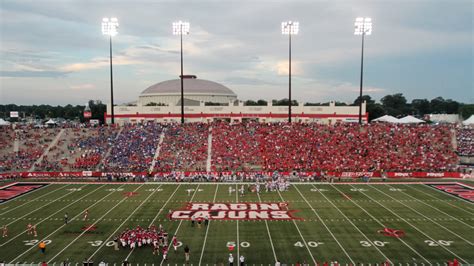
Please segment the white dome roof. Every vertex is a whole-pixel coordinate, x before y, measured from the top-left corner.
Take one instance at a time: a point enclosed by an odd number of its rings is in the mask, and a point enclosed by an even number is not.
[[[199,94],[218,95],[222,95],[237,96],[234,92],[225,86],[221,84],[212,81],[199,79],[189,78],[184,78],[184,94]],[[161,82],[153,85],[144,90],[140,95],[160,95],[164,94],[168,95],[173,94],[181,94],[181,79],[175,79]]]

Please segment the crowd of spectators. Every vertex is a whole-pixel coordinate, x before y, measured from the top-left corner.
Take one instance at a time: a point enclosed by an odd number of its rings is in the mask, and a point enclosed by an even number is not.
[[[464,156],[474,156],[474,128],[470,127],[464,127],[457,130],[457,151],[459,155]]]

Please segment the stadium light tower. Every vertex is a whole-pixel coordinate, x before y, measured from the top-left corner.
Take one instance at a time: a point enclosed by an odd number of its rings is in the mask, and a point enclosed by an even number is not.
[[[297,35],[299,31],[299,22],[291,21],[281,22],[282,34],[284,35],[288,35],[289,37],[289,94],[288,115],[288,122],[291,123],[291,108],[292,104],[291,91],[291,36],[293,35]]]
[[[371,18],[365,17],[358,17],[355,21],[355,28],[354,35],[361,35],[362,37],[361,63],[360,82],[360,87],[359,108],[359,124],[362,124],[362,105],[363,83],[363,70],[364,48],[364,43],[365,35],[371,35],[372,31],[372,22]]]
[[[184,121],[184,82],[183,77],[184,79],[183,72],[183,35],[188,35],[189,33],[190,26],[189,22],[184,22],[180,20],[181,21],[175,22],[173,24],[173,35],[180,35],[180,44],[181,50],[180,48],[181,60],[181,73],[180,77],[181,81],[181,122],[183,125]]]
[[[117,18],[103,18],[102,23],[102,31],[103,35],[108,35],[109,37],[110,49],[110,71],[111,93],[111,124],[114,124],[114,108],[113,87],[113,78],[112,57],[112,37],[118,34],[117,29],[119,25]]]

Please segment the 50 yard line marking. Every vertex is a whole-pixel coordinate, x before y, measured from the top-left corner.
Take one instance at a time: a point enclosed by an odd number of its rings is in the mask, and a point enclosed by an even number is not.
[[[200,184],[198,184],[190,200],[190,202],[192,202],[195,196],[199,189]],[[177,234],[181,225],[183,221],[183,219],[181,219],[175,232],[174,235],[178,235]],[[160,266],[163,265],[164,259],[164,257],[161,261]]]
[[[362,191],[359,192],[365,195],[365,196],[391,213],[396,216],[410,226],[420,233],[422,234],[430,240],[437,242],[434,239],[419,229],[414,225],[406,220],[406,219],[402,217],[395,212],[386,207],[378,201],[374,199]],[[442,245],[438,246],[440,247],[447,251],[467,264],[467,261],[462,258],[458,255]],[[352,185],[349,185],[353,188],[356,188]]]
[[[82,215],[85,210],[90,208],[94,206],[99,203],[107,197],[109,196],[116,191],[112,191],[106,195],[101,199],[93,204],[89,206],[85,209],[80,212],[75,216],[71,219],[71,221],[75,220],[78,217]],[[24,252],[23,253],[19,255],[10,262],[10,264],[14,263],[15,261],[16,260],[20,258],[29,251],[36,247],[36,245],[33,245]],[[47,239],[58,231],[65,226],[64,223],[63,225],[59,227],[54,231],[45,237],[41,239],[42,241],[46,239]],[[119,188],[123,187],[126,184],[122,184]]]
[[[271,236],[269,229],[267,220],[265,220],[265,223],[268,235],[270,242],[274,257],[276,263],[277,260],[278,261],[274,247],[274,246]],[[257,191],[257,194],[260,204],[261,202],[260,194]]]
[[[209,220],[209,224],[207,225],[206,232],[205,236],[201,253],[198,266],[199,265],[201,265],[202,260],[206,244],[209,229],[212,220]],[[213,203],[215,203],[217,193],[219,185],[218,183],[216,186],[215,195],[214,193]]]
[[[85,230],[67,245],[60,251],[50,259],[49,259],[48,263],[49,263],[63,252],[70,246],[74,243],[88,231],[86,230]],[[95,225],[100,221],[109,213],[113,210],[119,205],[127,199],[127,197],[125,197],[121,200],[111,208],[103,215],[94,222],[91,226],[93,226]],[[132,192],[136,192],[139,189],[145,184],[143,183]]]
[[[310,250],[305,239],[304,238],[295,220],[292,220],[292,221],[296,228],[300,236],[304,243],[306,248],[310,255],[311,259],[312,259],[314,264],[316,265],[317,263]],[[284,201],[284,199],[281,194],[278,188],[277,187],[277,191],[282,201]]]
[[[116,233],[132,216],[138,209],[140,209],[143,204],[148,201],[148,199],[163,185],[160,185],[149,194],[138,206],[134,208],[133,212],[117,227],[115,231],[110,234],[106,239],[95,251],[88,259],[89,260],[91,260],[94,255],[101,249],[104,247],[111,237],[113,237]],[[133,250],[132,250],[129,255],[130,255]]]
[[[301,193],[297,186],[298,185],[294,185],[295,188],[300,195],[311,209],[323,225],[333,238],[344,253],[351,262],[351,263],[355,265],[355,263],[348,253],[334,235],[323,220],[308,201],[305,196]]]
[[[376,218],[368,212],[365,208],[361,207],[358,203],[351,199],[350,200],[351,202],[362,210],[368,215],[375,221],[383,227],[387,227]],[[406,246],[419,256],[420,258],[424,259],[427,263],[431,265],[431,262],[429,261],[424,257],[417,251],[403,240],[400,238],[396,238],[399,240]],[[333,188],[340,192],[341,192],[338,188],[337,190],[337,186],[333,186]]]
[[[179,184],[171,195],[161,208],[149,225],[148,227],[150,227],[155,221],[158,217],[160,213],[164,210],[165,206],[167,206],[168,202],[174,197],[174,195],[178,190],[181,186],[181,184]],[[125,260],[128,261],[129,257],[130,257],[135,249],[132,249],[127,256]]]

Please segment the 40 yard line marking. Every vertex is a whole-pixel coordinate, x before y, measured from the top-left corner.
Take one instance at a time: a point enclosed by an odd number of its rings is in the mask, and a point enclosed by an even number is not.
[[[143,204],[148,201],[148,199],[163,185],[160,185],[150,193],[138,206],[134,208],[133,212],[125,219],[123,221],[116,229],[116,230],[109,235],[106,239],[95,251],[88,259],[89,260],[91,260],[94,255],[101,249],[102,249],[109,240],[109,239],[113,237],[116,233],[132,216],[136,211],[140,209]]]
[[[148,227],[150,227],[155,221],[158,217],[160,213],[164,210],[165,206],[167,206],[168,202],[174,197],[174,195],[178,190],[181,186],[181,184],[179,184],[171,195],[158,212],[151,222]],[[125,260],[128,261],[129,258],[132,254],[135,249],[132,249],[127,256]]]
[[[362,210],[368,215],[375,221],[383,227],[385,228],[386,226],[382,223],[379,220],[369,213],[366,209],[362,207],[357,203],[354,200],[350,199],[350,201]],[[399,240],[406,246],[410,249],[429,264],[431,265],[431,262],[424,257],[417,251],[403,240],[400,238],[396,238]],[[336,186],[332,186],[338,191],[341,192]]]
[[[370,243],[372,243],[372,241],[348,218],[335,204],[326,197],[326,195],[319,190],[317,191],[336,209],[339,213],[343,215],[343,216],[359,233]],[[373,243],[372,245],[386,260],[390,262],[390,264],[393,264],[389,258],[375,245]],[[315,185],[311,185],[315,188],[317,187]]]
[[[43,219],[34,225],[38,225],[42,223],[58,213],[62,211],[68,207],[76,203],[89,195],[94,192],[103,187],[105,185],[102,185],[90,192],[73,202],[67,205],[54,213]],[[27,230],[24,230],[24,231],[12,238],[11,238],[6,242],[0,245],[0,247],[1,247],[7,244],[15,239],[21,235],[27,232]]]
[[[351,263],[355,265],[355,263],[354,261],[347,252],[331,231],[326,224],[321,218],[318,213],[317,213],[313,207],[304,196],[300,191],[297,186],[298,185],[293,185],[297,191],[311,209],[323,225],[333,238],[350,261],[351,261]]]
[[[401,191],[400,192],[421,203],[429,207],[438,211],[439,212],[444,214],[445,216],[450,217],[458,222],[463,224],[471,228],[472,229],[474,229],[474,226],[472,226],[466,223],[451,215],[437,208],[432,206],[432,205],[426,203],[411,195],[405,192]],[[398,201],[397,199],[396,201]],[[471,244],[472,246],[472,243]]]
[[[206,232],[201,253],[198,266],[199,265],[201,265],[202,260],[206,244],[209,229],[212,220],[209,220],[209,224],[207,225]],[[215,195],[214,193],[213,203],[215,203],[217,193],[219,186],[219,184],[216,185]]]
[[[278,261],[274,247],[274,246],[271,236],[269,229],[267,220],[265,220],[265,223],[268,235],[270,242],[274,257],[276,263],[277,260]],[[260,195],[257,191],[257,195],[260,203],[262,202],[261,199]]]
[[[86,230],[85,230],[67,245],[60,251],[50,259],[49,259],[48,263],[51,263],[53,259],[54,259],[67,249],[70,246],[74,243],[88,231]],[[93,226],[97,224],[100,221],[109,213],[113,210],[119,205],[127,199],[127,197],[125,197],[121,200],[111,208],[103,215],[94,222],[91,226]],[[136,188],[133,192],[135,192],[143,186],[145,184],[141,184],[140,186]]]
[[[112,191],[106,195],[100,200],[89,206],[85,209],[80,212],[75,216],[71,219],[71,221],[75,220],[78,217],[82,215],[85,210],[90,208],[94,206],[99,203],[107,197],[109,196],[116,191]],[[38,248],[34,245],[27,249],[26,251],[19,255],[10,262],[10,264],[14,263],[15,261],[16,260],[20,258],[25,254],[34,248]],[[59,227],[54,231],[45,237],[40,240],[42,241],[47,239],[51,236],[63,228],[65,226],[63,223],[63,225]],[[123,187],[126,184],[122,184],[119,188]]]
[[[411,223],[409,222],[404,218],[399,215],[388,208],[386,207],[378,201],[374,199],[362,191],[359,192],[365,195],[365,196],[391,213],[396,216],[407,224],[426,237],[432,241],[433,241],[437,242],[431,237],[419,229]],[[462,258],[458,255],[445,247],[445,246],[442,245],[438,246],[444,249],[453,255],[461,260],[465,263],[467,263],[467,261]],[[352,185],[349,185],[353,188],[356,188]]]
[[[292,221],[296,228],[300,236],[303,241],[304,245],[305,243],[306,248],[310,255],[311,259],[312,259],[314,264],[317,265],[317,263],[310,250],[305,239],[304,238],[295,220],[292,220]],[[280,192],[278,188],[277,187],[277,191],[282,201],[285,201]]]
[[[1,214],[0,212],[0,216],[2,216],[25,205],[28,204],[35,202],[36,201],[28,201],[15,207],[11,209],[4,211]],[[66,187],[70,185],[71,184],[67,184],[60,187],[59,188],[42,195],[41,195],[35,199],[37,200],[40,199],[48,195]],[[9,202],[13,202],[19,198],[23,196],[30,195],[33,193],[45,188],[49,186],[47,185],[35,190],[30,193],[26,193],[18,197]],[[6,204],[8,201],[4,203],[1,204]],[[11,185],[18,184],[16,183],[15,183]]]
[[[397,199],[388,194],[381,190],[372,186],[373,188],[386,196],[387,196],[399,203],[408,208],[414,212],[435,224],[444,229],[448,232],[455,236],[456,236],[461,239],[467,243],[472,246],[474,244],[449,229],[435,221],[423,214],[419,212],[410,206],[403,203]]]
[[[200,184],[198,184],[190,200],[190,202],[192,202],[195,196],[199,189]],[[178,235],[177,234],[181,225],[183,221],[183,219],[181,219],[175,232],[174,235]],[[164,257],[161,261],[160,266],[163,265],[164,261]]]

